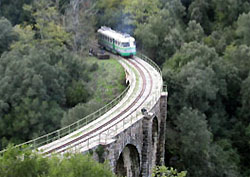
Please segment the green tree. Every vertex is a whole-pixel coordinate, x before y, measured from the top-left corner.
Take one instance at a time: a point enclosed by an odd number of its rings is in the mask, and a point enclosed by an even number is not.
[[[60,13],[65,14],[65,12],[69,5],[70,4],[70,0],[59,0],[59,5],[58,6]]]
[[[67,156],[61,160],[57,157],[55,157],[51,160],[49,161],[50,167],[48,171],[48,176],[51,177],[56,177],[60,176],[65,177],[71,176],[70,177],[114,177],[116,176],[110,171],[108,164],[100,164],[93,160],[91,156],[86,155],[84,156],[81,154],[74,154]]]
[[[64,28],[61,24],[61,17],[57,7],[53,1],[49,2],[42,0],[41,1],[35,0],[32,6],[28,5],[24,5],[24,10],[30,13],[34,19],[34,26],[36,30],[36,37],[40,38],[42,42],[43,43],[51,47],[52,48],[54,48],[58,46],[70,45],[70,34],[66,32]]]
[[[15,33],[11,24],[6,18],[1,17],[0,20],[0,57],[1,55],[4,51],[6,51],[10,49],[10,47],[11,43],[16,40],[17,40],[17,33]]]
[[[83,84],[87,77],[85,65],[82,60],[72,54],[64,47],[57,46],[56,48],[51,48],[42,43],[42,41],[33,39],[32,34],[30,38],[23,41],[18,41],[18,43],[13,45],[13,48],[10,52],[3,54],[0,60],[0,72],[1,76],[0,83],[1,83],[0,90],[1,100],[0,111],[1,119],[0,117],[1,126],[6,127],[0,130],[2,145],[6,147],[6,140],[16,143],[20,143],[50,132],[60,127],[60,121],[63,115],[64,109],[73,105],[67,105],[70,101],[66,90],[71,87],[73,91],[74,89],[71,84],[73,80],[82,80]],[[74,100],[74,105],[83,100],[83,97],[76,100]],[[88,95],[83,95],[85,100]],[[30,44],[34,44],[30,48]]]
[[[145,23],[148,21],[149,17],[154,15],[158,13],[160,4],[158,0],[146,1],[148,0],[125,0],[124,5],[125,3],[126,10],[125,12],[129,13],[131,17],[136,25]]]
[[[125,14],[125,9],[124,11],[125,6],[124,1],[125,3],[125,0],[119,1],[121,0],[98,0],[97,3],[96,7],[97,15],[97,22],[96,26],[98,27],[103,26],[107,26],[112,28],[113,29],[118,30],[124,32],[132,32],[130,31],[124,31],[124,28],[129,28],[130,22],[128,15]]]
[[[192,174],[198,174],[192,176],[197,176],[202,175],[203,171],[202,169],[206,168],[207,167],[206,163],[208,163],[208,157],[209,159],[208,153],[210,144],[212,140],[212,134],[208,130],[207,124],[206,117],[205,115],[200,113],[199,111],[186,108],[183,108],[176,122],[177,127],[178,125],[178,129],[180,132],[180,139],[181,147],[180,152],[182,160],[186,166],[189,168],[186,170]]]
[[[239,72],[239,75],[243,80],[247,78],[249,73],[250,61],[249,56],[250,58],[250,47],[246,46],[248,45],[243,45],[237,46],[231,45],[226,48],[224,58],[233,65],[238,68]]]
[[[148,23],[143,24],[139,24],[135,32],[136,39],[141,43],[143,51],[147,51],[147,54],[156,60],[156,61],[160,66],[165,60],[165,59],[173,55],[177,49],[181,48],[180,47],[183,43],[183,35],[181,27],[181,25],[178,20],[176,22],[175,17],[176,15],[173,13],[170,5],[169,9],[164,9],[160,11],[156,15],[152,16],[148,19]]]
[[[185,43],[181,46],[180,50],[173,55],[173,57],[166,61],[164,65],[165,65],[166,68],[169,68],[177,72],[179,72],[182,68],[184,66],[190,62],[195,60],[201,64],[203,64],[206,66],[207,66],[213,61],[219,58],[218,57],[218,56],[214,49],[207,46],[194,41],[195,42]]]
[[[247,78],[243,81],[241,88],[241,103],[242,107],[241,105],[239,116],[244,123],[248,124],[249,123],[250,109],[249,111],[250,105],[250,95],[249,91],[250,93],[249,87],[250,89],[250,73]]]
[[[187,173],[186,171],[181,171],[183,172],[178,173],[176,169],[170,168],[163,166],[156,166],[158,167],[154,167],[152,177],[185,177]]]
[[[37,154],[39,153],[32,153],[31,151],[27,151],[21,152],[20,150],[16,149],[11,146],[9,146],[6,152],[3,153],[0,157],[0,176],[7,177],[14,177],[23,176],[32,177],[41,176],[45,174],[48,174],[48,169],[49,167],[48,160],[44,158],[40,155]]]
[[[223,56],[226,48],[229,45],[235,40],[236,36],[235,30],[233,28],[229,27],[226,27],[222,29],[224,30],[217,30],[213,31],[210,35],[205,38],[204,39],[204,43],[207,45],[212,48],[213,47],[215,48],[217,53],[221,56]]]
[[[212,141],[212,133],[209,131],[206,116],[198,111],[193,109],[184,107],[179,114],[175,123],[177,129],[173,131],[172,129],[168,130],[167,137],[175,135],[175,139],[170,138],[166,140],[172,145],[168,145],[168,150],[171,150],[173,152],[177,152],[176,156],[172,160],[171,164],[179,168],[184,169],[188,171],[188,176],[196,177],[203,176],[207,176],[211,177],[216,176],[220,177],[227,176],[232,176],[236,177],[239,176],[237,167],[237,163],[239,163],[239,158],[235,150],[229,145],[223,145],[221,140],[220,145]],[[171,149],[173,148],[179,148],[177,149]]]
[[[193,0],[189,7],[188,8],[188,16],[189,20],[194,20],[202,26],[206,33],[209,33],[211,30],[210,18],[211,16],[209,13],[212,7],[211,6],[211,0]]]
[[[96,1],[88,0],[81,1],[77,0],[72,0],[69,6],[66,11],[65,16],[65,25],[66,31],[70,32],[72,35],[71,42],[72,40],[72,49],[76,52],[78,51],[83,52],[90,48],[89,47],[89,46],[92,40],[94,40],[95,34],[94,26],[96,22],[95,18],[96,12],[96,11],[95,7],[97,3]]]
[[[87,102],[87,100],[89,96],[89,94],[86,88],[85,87],[84,83],[81,83],[81,81],[73,81],[71,86],[67,88],[66,93],[67,104],[71,107],[75,106],[76,104],[81,103]]]
[[[224,26],[230,25],[236,21],[237,20],[241,3],[241,0],[212,0],[212,5],[213,3],[215,13],[215,17],[218,23],[216,24]]]
[[[238,36],[242,39],[243,39],[241,43],[243,44],[250,45],[250,36],[249,32],[250,26],[250,12],[248,13],[243,13],[243,14],[239,16],[237,23],[237,28],[236,32]]]
[[[87,155],[77,154],[68,154],[60,157],[55,155],[51,157],[44,157],[37,152],[32,152],[28,150],[21,151],[10,146],[4,154],[0,156],[0,176],[5,177],[18,177],[22,176],[33,177],[59,177],[57,176],[66,177],[116,177],[110,170],[108,164],[104,163],[105,164],[100,164],[93,160],[91,156]]]
[[[227,149],[222,146],[218,146],[216,140],[222,137],[228,138],[233,134],[230,131],[234,124],[232,122],[236,113],[239,102],[239,96],[240,86],[241,80],[238,75],[238,69],[223,59],[219,58],[215,50],[197,42],[192,42],[186,44],[171,58],[164,64],[163,73],[164,80],[167,82],[169,95],[168,108],[168,126],[166,134],[167,136],[167,144],[166,148],[169,152],[170,160],[168,165],[187,170],[191,176],[220,176],[227,175],[238,176],[238,170],[237,165],[239,164],[237,154],[233,149],[233,145]],[[202,127],[205,134],[200,143],[198,139],[196,144],[204,143],[204,146],[196,147],[194,143],[195,139],[198,135],[202,135],[197,127]],[[204,119],[209,127],[205,129],[199,122],[193,120],[195,116],[199,117],[204,115]],[[185,131],[187,127],[196,127],[188,134],[189,129],[184,133],[186,136],[182,139],[181,131]],[[195,152],[204,153],[204,158],[201,154],[201,159]],[[187,143],[192,141],[192,145],[184,145],[179,142]],[[236,158],[233,160],[228,161],[233,154]],[[184,121],[184,114],[189,121]],[[206,135],[210,135],[210,138],[205,139]],[[215,138],[212,140],[212,133]],[[201,152],[199,148],[204,148]],[[190,157],[186,157],[190,153]],[[229,102],[234,98],[234,101]],[[222,171],[218,172],[219,168]],[[187,107],[184,111],[183,108]],[[194,170],[196,168],[200,170]]]
[[[19,1],[13,0],[2,0],[0,3],[0,16],[3,16],[9,20],[14,25],[19,24],[25,21],[29,20],[30,17],[29,14],[26,14],[22,7],[23,7],[24,4],[30,4],[34,1],[32,0],[17,0]]]
[[[198,24],[194,21],[189,21],[188,26],[186,29],[186,41],[189,42],[193,41],[202,42],[202,38],[203,39],[205,35],[204,34],[203,28],[199,25],[201,24]]]

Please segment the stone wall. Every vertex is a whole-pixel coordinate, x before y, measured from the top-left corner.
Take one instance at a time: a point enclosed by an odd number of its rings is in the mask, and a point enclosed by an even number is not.
[[[140,177],[150,177],[151,175],[153,166],[158,165],[164,165],[165,143],[166,115],[167,111],[167,93],[162,93],[162,96],[152,110],[140,120],[135,123],[127,129],[121,133],[116,136],[114,142],[108,145],[102,146],[103,152],[97,149],[93,150],[95,159],[101,162],[103,158],[104,159],[108,160],[111,166],[112,171],[117,174],[117,170],[121,170],[120,175],[126,173],[126,177],[138,177],[138,172]],[[103,157],[99,157],[97,152],[102,152]],[[155,132],[156,133],[152,134],[153,128]],[[153,121],[154,123],[155,129],[153,126]],[[154,121],[155,118],[157,121]],[[158,125],[156,126],[156,122]]]

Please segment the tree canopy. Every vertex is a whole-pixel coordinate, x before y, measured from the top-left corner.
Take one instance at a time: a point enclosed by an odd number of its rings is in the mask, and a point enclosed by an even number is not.
[[[7,151],[2,155],[0,157],[0,175],[4,177],[18,177],[22,176],[33,177],[59,177],[57,176],[66,177],[116,177],[110,170],[107,164],[100,164],[92,159],[91,155],[73,154],[68,154],[64,155],[64,159],[58,156],[44,157],[36,152],[32,152],[28,150],[22,151],[22,152],[15,148],[9,147]]]
[[[17,41],[18,36],[16,32],[14,30],[11,24],[6,18],[2,17],[1,19],[0,17],[0,32],[1,30],[0,37],[0,57],[1,55],[4,51],[8,51],[10,48],[11,43],[15,41],[16,39]]]

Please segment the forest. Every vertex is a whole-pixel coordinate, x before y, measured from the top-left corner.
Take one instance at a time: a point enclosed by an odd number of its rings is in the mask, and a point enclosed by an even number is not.
[[[181,171],[186,170],[188,177],[250,177],[250,171],[250,72],[250,2],[245,0],[100,0],[4,0],[0,2],[0,136],[0,145],[2,149],[10,143],[16,144],[49,132],[58,128],[71,120],[71,116],[76,115],[67,110],[84,103],[78,114],[85,115],[108,101],[100,103],[92,99],[92,92],[88,83],[92,81],[90,76],[99,68],[96,64],[86,62],[89,45],[95,37],[96,30],[103,25],[128,33],[135,37],[137,44],[137,49],[152,59],[162,68],[164,82],[168,89],[168,101],[165,162],[167,167],[173,167]],[[78,120],[77,116],[72,120]]]

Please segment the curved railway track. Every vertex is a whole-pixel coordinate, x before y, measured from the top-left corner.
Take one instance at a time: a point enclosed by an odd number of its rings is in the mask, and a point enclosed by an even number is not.
[[[26,147],[34,149],[38,148],[39,151],[46,156],[48,156],[52,153],[57,153],[62,154],[66,152],[72,152],[72,150],[79,152],[84,152],[100,144],[108,144],[115,141],[114,137],[142,118],[144,118],[140,110],[145,107],[150,111],[153,107],[160,97],[162,90],[163,83],[160,68],[151,60],[140,53],[138,57],[134,57],[134,59],[123,59],[117,56],[114,58],[118,58],[120,62],[129,74],[127,79],[130,80],[130,85],[124,93],[106,106],[97,111],[89,116],[85,117],[69,126],[63,127],[63,128],[16,146],[14,147],[22,149],[26,145]],[[101,113],[105,110],[105,114]],[[1,153],[5,152],[5,150],[0,152]],[[102,140],[104,135],[104,141]]]
[[[50,150],[46,152],[45,153],[45,154],[56,153],[63,153],[70,150],[70,149],[74,147],[81,146],[81,144],[87,144],[87,142],[91,139],[101,135],[103,133],[107,131],[121,122],[132,114],[139,109],[148,98],[150,95],[152,91],[152,77],[149,70],[138,61],[136,60],[127,59],[127,63],[128,62],[139,72],[140,76],[142,79],[142,87],[139,94],[138,95],[130,105],[129,105],[125,108],[117,115],[108,121],[94,129],[82,135],[75,138],[68,142]],[[141,98],[145,92],[147,84],[151,85],[150,86],[149,91],[141,103],[135,107],[136,104]],[[113,125],[111,125],[112,123],[128,112],[130,110],[130,114],[126,116],[122,119],[117,122]],[[149,77],[149,83],[147,83],[146,75],[142,69],[142,68],[146,71]],[[97,131],[101,131],[96,135],[91,135],[93,134],[97,132]]]

